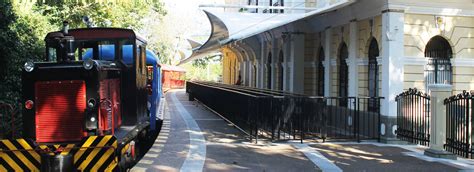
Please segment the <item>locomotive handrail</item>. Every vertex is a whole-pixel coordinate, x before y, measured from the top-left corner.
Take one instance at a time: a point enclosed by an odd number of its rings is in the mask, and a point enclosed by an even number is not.
[[[104,98],[100,100],[100,106],[102,106],[102,103],[108,103],[106,104],[107,108],[110,108],[111,118],[111,134],[114,135],[115,131],[115,112],[114,110],[112,101],[108,98]],[[99,115],[101,112],[102,111],[99,111]],[[107,124],[107,121],[106,122]]]

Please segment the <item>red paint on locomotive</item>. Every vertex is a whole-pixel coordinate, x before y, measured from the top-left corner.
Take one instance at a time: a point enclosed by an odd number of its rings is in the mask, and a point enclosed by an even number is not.
[[[100,81],[100,89],[99,93],[101,101],[100,100],[99,123],[99,129],[103,135],[107,133],[113,134],[116,128],[120,127],[122,122],[120,110],[120,79],[108,79]]]
[[[36,136],[37,142],[43,143],[44,142],[63,142],[80,141],[84,135],[83,128],[84,112],[86,108],[86,86],[84,81],[72,80],[66,81],[43,81],[35,83],[35,100],[36,114],[35,118],[36,122]]]

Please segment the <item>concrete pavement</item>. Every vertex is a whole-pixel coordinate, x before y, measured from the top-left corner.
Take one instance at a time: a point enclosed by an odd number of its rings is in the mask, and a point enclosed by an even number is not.
[[[167,93],[163,116],[164,120],[162,129],[153,146],[145,156],[131,171],[299,171],[401,171],[405,172],[412,171],[474,171],[474,161],[464,159],[456,161],[429,158],[422,154],[423,147],[391,145],[376,143],[314,143],[300,144],[296,142],[274,143],[249,143],[244,134],[196,101],[188,101],[188,97],[183,90],[175,90]]]

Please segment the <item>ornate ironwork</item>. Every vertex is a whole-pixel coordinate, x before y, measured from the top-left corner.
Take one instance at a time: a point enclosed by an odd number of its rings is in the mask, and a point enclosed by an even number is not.
[[[446,144],[443,146],[446,150],[467,158],[473,158],[473,154],[474,152],[473,147],[473,143],[472,139],[474,135],[472,125],[474,121],[473,117],[474,103],[474,93],[472,92],[464,91],[458,95],[454,95],[444,100],[444,104],[446,105]]]
[[[412,143],[424,145],[429,145],[430,137],[430,96],[425,93],[421,92],[415,88],[414,89],[410,88],[410,89],[396,96],[397,108],[397,123],[398,127],[396,131],[397,137],[401,139]]]

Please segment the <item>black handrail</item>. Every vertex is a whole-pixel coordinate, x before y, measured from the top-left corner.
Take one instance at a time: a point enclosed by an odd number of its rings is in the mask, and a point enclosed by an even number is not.
[[[360,141],[362,139],[380,139],[380,112],[367,112],[367,100],[374,100],[379,103],[382,97],[327,97],[309,96],[298,94],[247,87],[213,83],[207,82],[187,82],[187,86],[186,90],[189,95],[191,100],[195,98],[210,108],[248,133],[251,138],[258,139],[259,136],[265,136],[271,140],[294,139],[299,139],[302,143],[304,139],[312,138],[319,139],[348,139]],[[341,107],[340,103],[343,99],[350,104]]]

